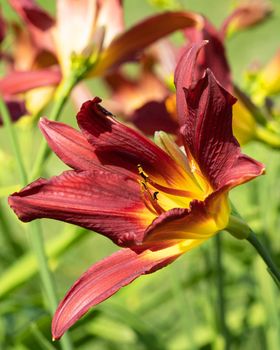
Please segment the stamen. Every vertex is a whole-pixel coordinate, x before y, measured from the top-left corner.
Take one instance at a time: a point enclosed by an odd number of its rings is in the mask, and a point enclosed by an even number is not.
[[[142,192],[143,200],[147,208],[151,211],[157,215],[159,215],[166,211],[158,204],[157,199],[158,201],[157,195],[160,193],[157,191],[152,194],[149,188],[148,187],[148,176],[144,171],[141,165],[139,163],[137,166],[139,174],[143,179],[143,181],[140,181]]]
[[[147,183],[151,184],[153,187],[159,190],[172,195],[176,196],[192,198],[198,198],[199,194],[195,193],[196,192],[187,191],[175,188],[169,187],[164,186],[159,184],[155,182],[149,178],[148,180],[147,178]]]
[[[148,178],[148,175],[145,173],[141,165],[139,163],[137,166],[139,174],[144,180],[145,182]]]
[[[141,186],[141,190],[142,198],[143,201],[146,206],[153,214],[158,215],[157,211],[156,211],[151,202],[150,199],[149,195],[147,193],[148,190],[146,185],[143,181],[139,181]]]

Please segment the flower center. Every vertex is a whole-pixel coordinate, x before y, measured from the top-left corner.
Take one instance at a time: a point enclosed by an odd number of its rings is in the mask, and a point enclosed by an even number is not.
[[[207,194],[200,191],[196,192],[170,187],[165,186],[157,182],[148,175],[140,164],[138,164],[138,172],[140,177],[139,181],[141,188],[142,197],[146,207],[148,208],[150,212],[157,216],[171,209],[176,208],[189,208],[190,202],[194,199],[203,200]]]

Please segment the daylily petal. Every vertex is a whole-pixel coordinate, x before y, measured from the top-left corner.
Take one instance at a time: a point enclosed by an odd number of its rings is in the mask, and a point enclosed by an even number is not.
[[[54,23],[54,21],[50,15],[35,3],[35,1],[31,0],[9,0],[10,3],[13,8],[17,11],[19,15],[23,18],[30,24],[41,29],[41,30],[45,30],[52,26]]]
[[[137,167],[140,163],[145,172],[150,176],[163,184],[179,186],[186,181],[186,175],[174,160],[158,147],[154,143],[137,132],[114,119],[111,114],[99,105],[101,101],[98,97],[93,100],[84,103],[80,111],[77,116],[78,123],[83,133],[94,148],[96,153],[99,158],[101,163],[108,164],[118,165],[137,173]]]
[[[208,180],[214,189],[225,187],[233,187],[264,173],[264,166],[260,163],[242,154],[241,154],[239,145],[232,133],[232,106],[236,99],[225,90],[216,80],[212,72],[207,70],[204,77],[198,81],[196,85],[185,89],[188,109],[188,115],[181,129],[187,148],[191,153],[203,174]]]
[[[233,106],[233,133],[240,145],[243,145],[252,140],[256,137],[257,124],[253,116],[243,103],[239,100]]]
[[[11,118],[13,121],[17,121],[20,117],[26,114],[27,112],[24,102],[17,99],[5,99],[5,102],[10,114]],[[2,125],[2,120],[0,115],[0,125]]]
[[[174,76],[174,80],[176,88],[176,101],[177,113],[180,124],[184,124],[186,118],[188,114],[187,110],[187,106],[184,89],[186,87],[192,86],[199,78],[197,75],[197,71],[195,67],[197,58],[198,55],[203,46],[207,45],[207,41],[199,41],[187,47],[181,56],[176,67]]]
[[[227,192],[220,192],[222,191],[211,194],[205,201],[192,200],[189,208],[174,208],[162,214],[152,222],[152,224],[146,229],[144,241],[147,242],[177,239],[207,239],[226,227],[228,222],[230,211]]]
[[[98,232],[110,238],[117,244],[121,246],[127,246],[142,241],[143,234],[146,227],[153,219],[154,215],[149,212],[142,200],[138,183],[132,178],[108,171],[99,171],[67,171],[56,177],[51,178],[50,180],[40,179],[34,182],[19,192],[9,197],[9,203],[19,218],[25,222],[38,218],[52,218],[81,226]]]
[[[13,69],[16,71],[26,71],[30,70],[34,67],[34,63],[37,55],[42,51],[35,45],[29,32],[27,28],[22,26],[18,24],[13,24],[12,28],[14,33],[13,52]]]
[[[236,86],[234,86],[234,95],[238,98],[237,102],[233,106],[233,133],[236,138],[241,145],[243,145],[256,137],[258,115],[259,116],[263,117],[261,113],[247,95]]]
[[[154,135],[154,142],[162,149],[168,154],[170,155],[170,157],[177,161],[182,167],[188,169],[188,172],[192,172],[191,171],[190,165],[187,158],[185,154],[174,141],[174,138],[166,133],[162,131],[156,131]]]
[[[150,72],[143,69],[140,78],[136,80],[130,79],[120,72],[114,72],[106,77],[106,83],[112,91],[113,95],[108,102],[107,105],[112,105],[113,111],[122,114],[130,121],[132,115],[135,110],[143,106],[146,102],[153,101],[161,101],[168,95],[168,91],[165,85]]]
[[[74,104],[75,110],[79,111],[81,106],[84,102],[89,100],[92,99],[93,95],[88,86],[87,86],[82,82],[75,86],[71,94],[71,99]]]
[[[167,12],[165,13],[159,14],[149,18],[137,24],[127,31],[115,38],[101,56],[99,61],[95,67],[93,74],[95,75],[99,75],[116,65],[120,64],[122,62],[132,58],[143,49],[157,40],[177,30],[192,26],[195,26],[201,24],[202,18],[200,15],[189,12]]]
[[[55,86],[42,86],[44,87],[40,87],[27,91],[24,95],[24,97],[27,109],[30,115],[36,116],[40,114],[42,111],[54,97],[55,93]]]
[[[223,37],[229,36],[236,32],[246,29],[255,25],[265,20],[271,14],[273,10],[270,2],[265,0],[253,0],[247,1],[236,8],[226,19],[223,23],[220,31]]]
[[[104,47],[107,47],[114,37],[115,37],[124,30],[124,17],[122,5],[122,0],[99,0],[100,5],[100,9],[98,13],[98,16],[96,24],[97,27],[105,26],[105,30]]]
[[[50,121],[45,118],[41,118],[39,126],[50,147],[64,163],[76,170],[89,170],[99,162],[97,156],[95,155],[93,147],[89,144],[87,140],[82,133],[71,127],[63,123],[59,122]]]
[[[13,65],[13,69],[16,71],[27,71],[46,68],[57,64],[57,60],[54,52],[51,52],[43,48],[37,46],[27,28],[23,26],[13,22],[12,27],[14,36],[13,49],[13,56],[14,60]]]
[[[92,266],[76,281],[59,305],[52,322],[52,334],[55,339],[59,339],[65,332],[69,328],[79,319],[92,307],[107,299],[124,286],[129,284],[139,276],[153,272],[171,263],[183,253],[193,248],[203,242],[203,240],[190,240],[188,241],[177,241],[149,244],[131,249],[124,249],[117,252]]]
[[[27,26],[37,47],[53,52],[54,50],[53,43],[51,35],[51,31],[55,23],[53,18],[44,10],[40,7],[32,0],[9,0],[9,2],[22,19],[23,19]]]
[[[120,167],[114,166],[103,166],[95,153],[93,146],[89,143],[83,134],[75,129],[63,123],[51,121],[45,118],[41,118],[39,126],[50,147],[65,164],[76,170],[101,170],[108,171],[109,168],[114,172],[116,172],[133,177],[133,174]]]
[[[78,1],[76,0],[57,0],[57,22],[55,34],[56,45],[59,58],[64,72],[68,70],[69,68],[72,53],[81,54],[83,50],[85,50],[92,41],[95,28],[95,23],[97,12],[97,1],[89,0]]]
[[[278,94],[280,91],[280,49],[278,49],[275,54],[271,59],[263,68],[258,75],[257,79],[259,84],[260,92],[264,92],[264,94],[270,96],[274,94]]]
[[[130,119],[133,124],[146,135],[154,135],[155,132],[160,130],[172,134],[176,134],[178,128],[178,124],[175,120],[170,117],[170,113],[167,111],[165,101],[157,102],[159,101],[150,101],[145,104],[141,107],[135,110]]]
[[[20,71],[11,73],[5,77],[0,80],[0,92],[5,95],[12,95],[24,92],[38,87],[52,85],[58,85],[61,79],[61,72],[57,69],[45,69],[39,70],[26,72]]]
[[[178,60],[178,56],[181,50],[171,42],[168,37],[160,40],[156,42],[148,49],[148,54],[150,53],[155,59],[158,64],[157,69],[160,75],[165,81],[169,82],[169,79],[173,79],[174,75],[175,68]]]
[[[203,40],[208,40],[209,42],[200,52],[197,61],[195,72],[197,79],[201,78],[206,68],[210,68],[221,85],[227,90],[231,91],[232,87],[230,69],[229,65],[227,61],[223,39],[219,32],[215,28],[207,19],[204,19],[204,25],[202,29],[196,28],[189,28],[184,31],[188,39],[193,43],[199,43]]]

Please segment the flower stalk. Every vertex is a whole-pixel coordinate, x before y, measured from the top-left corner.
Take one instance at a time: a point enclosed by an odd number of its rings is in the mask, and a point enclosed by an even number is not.
[[[226,230],[237,239],[247,239],[250,234],[251,230],[251,229],[248,225],[237,212],[236,214],[234,214],[230,215],[228,224]]]
[[[26,185],[28,181],[28,177],[24,167],[24,165],[21,154],[17,137],[14,129],[12,123],[11,119],[10,114],[4,101],[1,95],[0,97],[0,114],[3,120],[3,123],[8,135],[9,135],[10,141],[12,145],[13,151],[15,155],[19,176],[20,174],[21,183],[22,185]]]
[[[280,287],[280,272],[266,249],[261,243],[258,239],[256,235],[246,222],[242,218],[232,204],[232,214],[230,217],[228,225],[226,229],[233,236],[238,239],[245,239],[254,247],[261,257],[267,266],[268,271],[271,275],[278,287]]]
[[[44,287],[49,303],[49,308],[52,313],[54,313],[56,309],[58,300],[57,296],[54,282],[52,274],[49,268],[48,261],[45,250],[42,229],[39,222],[30,223],[30,233],[32,237],[32,243],[33,247],[40,269],[41,280],[42,280]],[[67,332],[62,340],[61,338],[61,345],[63,350],[72,350],[73,348],[70,339]]]
[[[73,56],[72,61],[72,69],[69,74],[64,77],[57,88],[54,100],[54,103],[49,119],[53,121],[57,121],[63,108],[69,97],[73,89],[84,77],[93,67],[97,63],[98,57],[98,51],[89,57],[79,57]],[[37,157],[34,164],[33,168],[31,172],[30,182],[41,175],[42,168],[45,162],[51,151],[48,146],[47,142],[43,140],[40,146]]]
[[[226,321],[226,306],[224,290],[224,281],[223,274],[224,276],[223,268],[223,264],[222,260],[223,258],[222,237],[221,232],[215,236],[215,242],[214,240],[216,251],[216,266],[217,270],[216,277],[217,289],[218,309],[218,313],[219,327],[223,337],[224,341],[225,350],[230,350],[230,341],[229,332]]]
[[[279,289],[280,287],[280,272],[278,268],[275,264],[267,250],[261,243],[258,239],[255,233],[251,230],[251,231],[248,237],[247,236],[247,241],[254,247],[261,257],[267,266],[268,271],[272,277],[276,284]]]
[[[38,262],[41,279],[50,305],[50,311],[53,312],[55,311],[57,304],[57,297],[54,283],[51,272],[48,265],[48,260],[45,252],[43,236],[42,235],[41,228],[37,222],[30,224],[30,234],[32,237],[31,241],[32,241],[34,252],[36,256]],[[4,126],[6,129],[11,141],[13,148],[22,184],[25,185],[27,184],[28,180],[27,174],[25,170],[24,165],[20,151],[17,137],[12,124],[10,115],[8,110],[2,98],[0,96],[0,112],[3,119]],[[62,341],[62,350],[71,350],[72,346],[69,338],[66,333],[66,337]]]
[[[71,74],[68,78],[63,79],[57,89],[54,105],[52,111],[50,115],[50,119],[54,121],[58,119],[61,112],[73,88],[77,83],[77,79],[76,75]],[[43,140],[40,146],[37,157],[34,164],[31,174],[30,179],[31,181],[39,176],[40,176],[43,165],[46,159],[50,153],[47,143]]]

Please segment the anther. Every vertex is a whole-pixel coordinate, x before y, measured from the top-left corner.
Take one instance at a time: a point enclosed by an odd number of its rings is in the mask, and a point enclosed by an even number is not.
[[[153,193],[153,198],[154,200],[158,200],[158,197],[157,197],[159,193],[158,191],[157,191]]]
[[[141,165],[139,163],[137,166],[139,174],[144,180],[145,182],[148,178],[148,175],[145,173]]]

